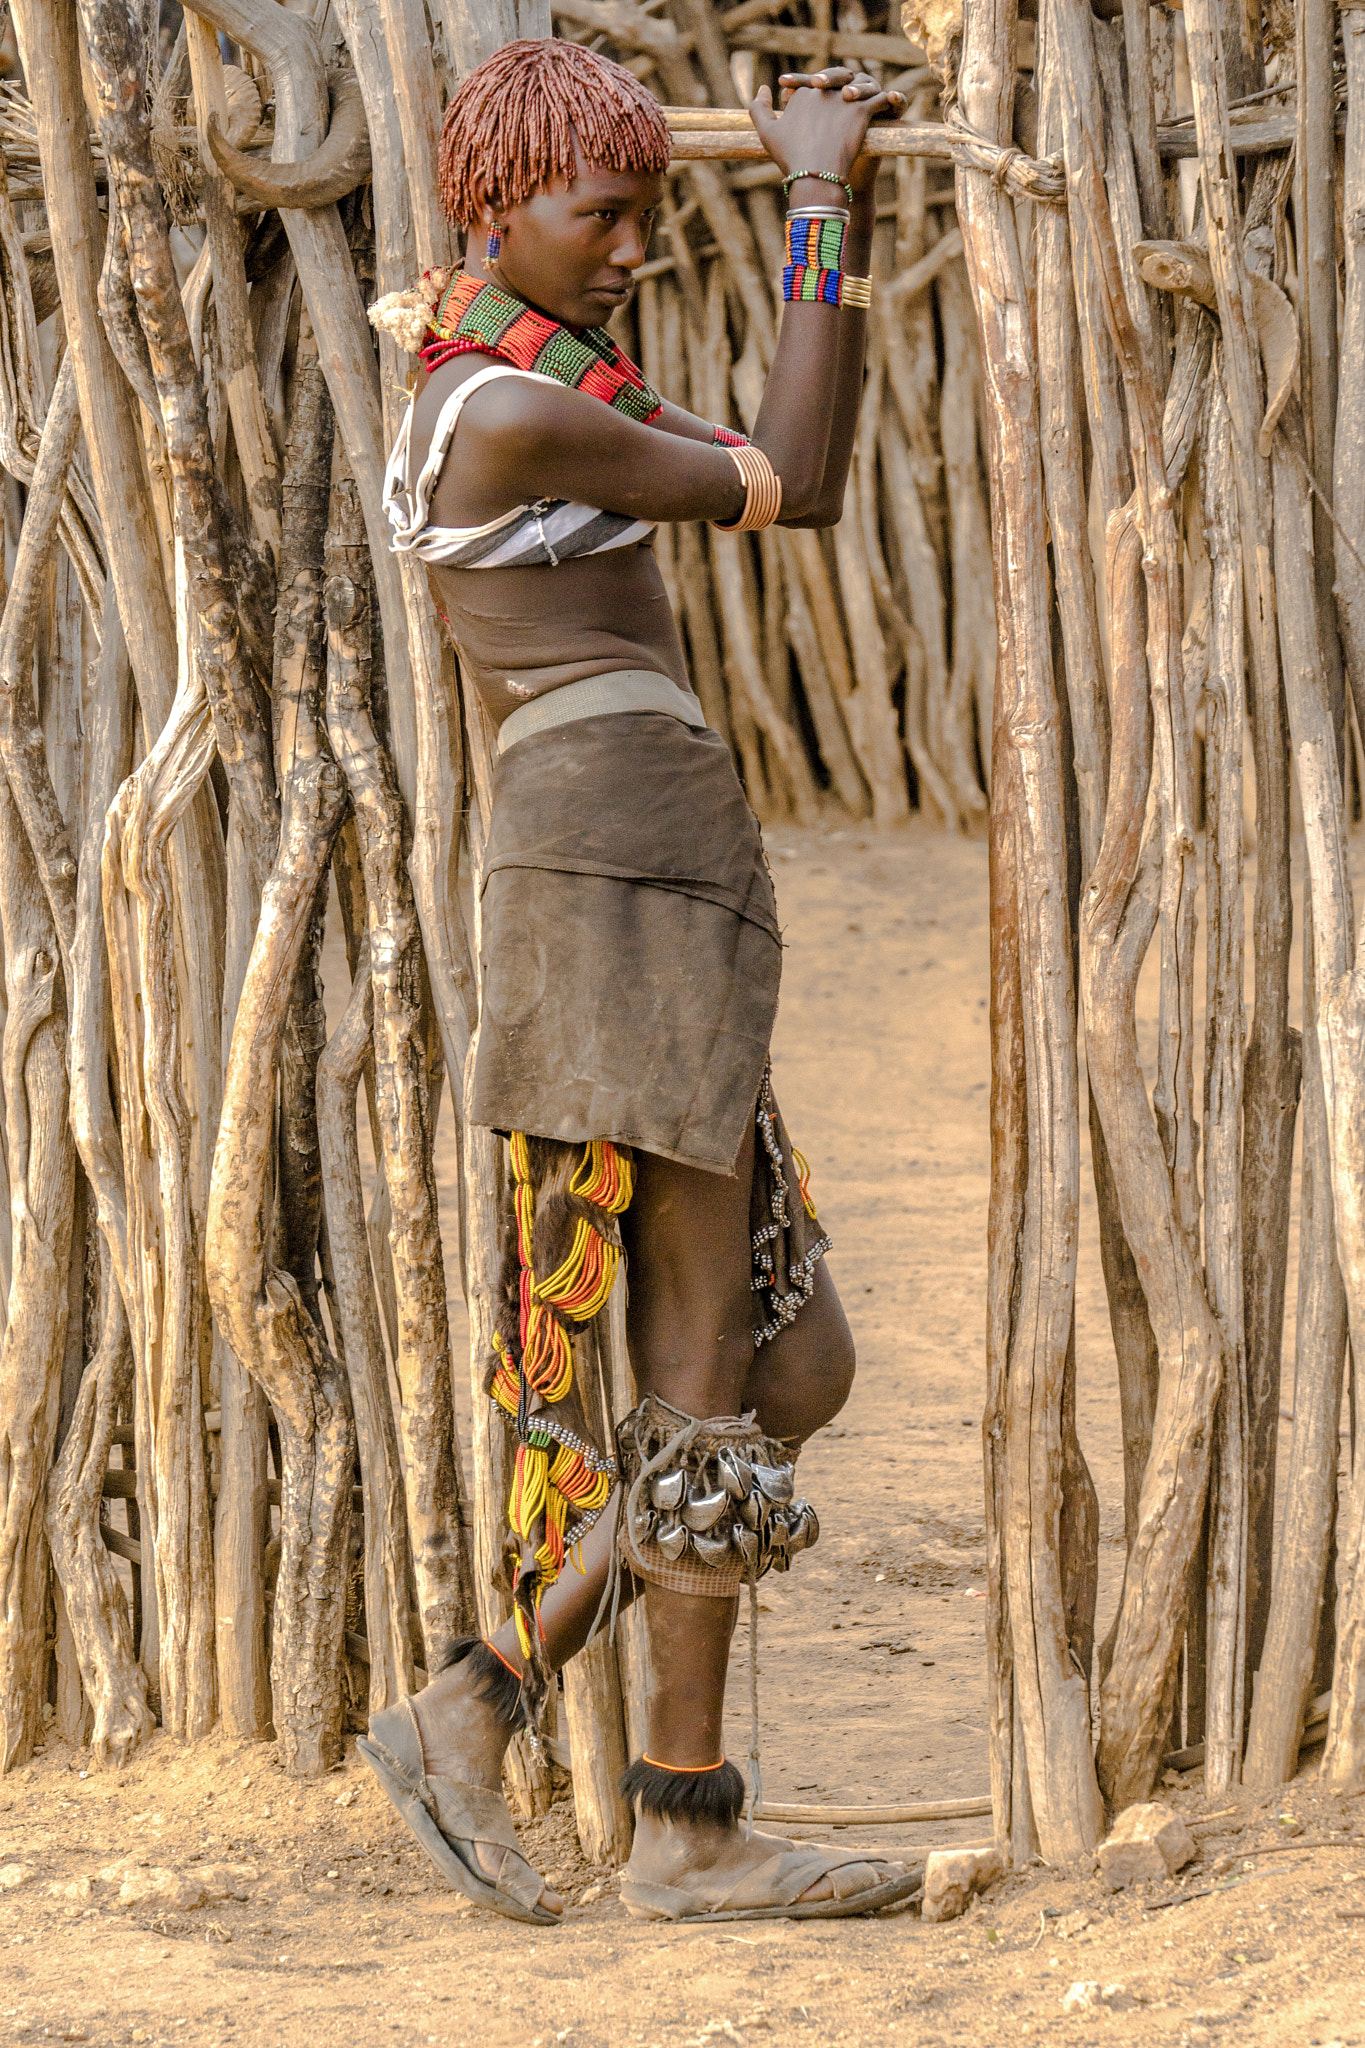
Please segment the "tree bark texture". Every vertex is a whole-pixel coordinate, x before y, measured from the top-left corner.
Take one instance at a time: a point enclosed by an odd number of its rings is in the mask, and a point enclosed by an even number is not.
[[[13,798],[6,786],[0,793],[0,935],[3,939],[7,1010],[1,1043],[11,1226],[11,1272],[0,1358],[0,1771],[28,1760],[41,1723],[44,1682],[48,1550],[45,1523],[68,1309],[67,1277],[74,1198],[75,1152],[67,1120],[66,1015],[55,928]]]
[[[263,894],[261,920],[238,1010],[211,1186],[208,1276],[214,1307],[233,1345],[269,1398],[279,1426],[281,1450],[281,1554],[275,1591],[271,1670],[275,1725],[286,1769],[299,1776],[320,1773],[339,1757],[341,1732],[340,1663],[354,1434],[345,1376],[308,1312],[293,1276],[270,1262],[267,1208],[274,1066],[296,963],[345,801],[344,779],[325,742],[321,697],[290,704],[281,747],[282,815],[280,853]]]
[[[339,1329],[354,1412],[363,1497],[365,1607],[369,1656],[369,1709],[372,1717],[415,1690],[414,1628],[417,1621],[409,1592],[412,1568],[400,1453],[389,1388],[387,1363],[366,1235],[356,1121],[356,1094],[363,1068],[372,1057],[373,998],[369,965],[369,940],[361,942],[350,1002],[318,1068],[319,1112],[328,1235],[340,1317]],[[368,637],[368,612],[357,606]],[[332,626],[332,636],[340,640],[343,629]]]

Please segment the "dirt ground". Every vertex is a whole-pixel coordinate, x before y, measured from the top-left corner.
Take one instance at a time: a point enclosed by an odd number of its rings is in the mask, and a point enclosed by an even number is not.
[[[568,1802],[525,1831],[528,1853],[571,1901],[561,1930],[528,1929],[474,1911],[439,1882],[356,1757],[320,1784],[287,1781],[269,1748],[217,1740],[190,1751],[160,1739],[120,1777],[89,1770],[87,1756],[53,1745],[0,1788],[0,2042],[307,2044],[315,2040],[588,2048],[897,2040],[923,2048],[1017,2040],[1346,2044],[1365,2041],[1365,1984],[1355,1923],[1365,1920],[1365,1802],[1325,1797],[1307,1774],[1273,1800],[1206,1806],[1198,1773],[1166,1790],[1192,1820],[1199,1856],[1178,1880],[1131,1895],[1107,1895],[1089,1873],[1012,1875],[954,1925],[927,1928],[910,1912],[880,1921],[668,1929],[629,1921],[610,1872],[583,1864]],[[808,1448],[801,1473],[824,1530],[818,1550],[761,1590],[764,1786],[770,1799],[857,1803],[984,1793],[984,1559],[979,1442],[988,1160],[986,849],[914,830],[887,839],[856,831],[768,835],[789,947],[774,1066],[783,1111],[806,1154],[860,1351],[860,1377],[846,1412]],[[1111,1616],[1122,1552],[1118,1409],[1090,1199],[1084,1212],[1078,1313],[1079,1425],[1101,1500],[1101,1633]],[[842,1831],[832,1839],[911,1851],[986,1834],[984,1821]],[[737,1641],[731,1753],[747,1750],[744,1628]],[[166,1868],[182,1882],[159,1899],[119,1906],[120,1883],[144,1889]]]

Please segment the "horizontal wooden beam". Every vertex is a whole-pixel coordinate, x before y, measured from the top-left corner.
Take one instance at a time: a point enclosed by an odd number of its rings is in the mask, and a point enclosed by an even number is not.
[[[106,1548],[111,1552],[138,1566],[141,1564],[141,1546],[138,1540],[129,1537],[117,1530],[102,1524],[99,1530]]]
[[[827,38],[809,27],[742,27],[728,36],[731,49],[818,59],[825,49],[829,54],[822,61],[872,61],[907,68],[923,67],[928,75],[923,48],[903,38],[870,32],[834,34]]]
[[[1000,176],[1008,190],[1016,197],[1063,203],[1066,183],[1059,163],[1034,159],[1017,150],[1005,150],[964,128],[937,123],[877,123],[868,131],[867,152],[876,157],[915,157],[944,160]],[[745,111],[702,107],[665,107],[672,140],[674,165],[697,160],[761,160],[767,153]]]
[[[1265,111],[1249,108],[1231,120],[1229,130],[1233,151],[1238,155],[1260,155],[1291,147],[1297,138],[1295,107]],[[1161,156],[1169,160],[1193,158],[1197,155],[1196,130],[1191,120],[1158,127],[1158,139]],[[1346,113],[1342,108],[1337,114],[1336,132],[1339,137],[1345,135]]]

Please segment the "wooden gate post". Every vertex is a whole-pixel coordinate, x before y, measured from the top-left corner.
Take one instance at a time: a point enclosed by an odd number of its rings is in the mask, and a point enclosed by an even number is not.
[[[999,653],[995,700],[991,817],[992,1052],[992,1174],[985,1444],[990,1575],[991,1751],[997,1837],[1021,1861],[1036,1845],[1049,1862],[1068,1864],[1091,1854],[1104,1819],[1091,1750],[1088,1685],[1070,1656],[1059,1534],[1063,1486],[1062,1400],[1074,1295],[1079,1175],[1079,1110],[1060,721],[1052,663],[1036,351],[1013,204],[989,174],[958,167],[957,204],[981,341],[986,394]],[[1013,0],[966,0],[958,84],[963,116],[974,130],[1001,144],[1010,141],[1014,87],[1016,10]]]

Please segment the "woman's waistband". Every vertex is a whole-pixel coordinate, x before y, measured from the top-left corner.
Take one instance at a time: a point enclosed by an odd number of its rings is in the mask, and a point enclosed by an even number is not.
[[[557,688],[515,709],[497,730],[498,754],[534,734],[591,717],[623,712],[654,712],[666,714],[693,728],[706,728],[706,720],[697,696],[661,673],[630,669],[602,673]]]

